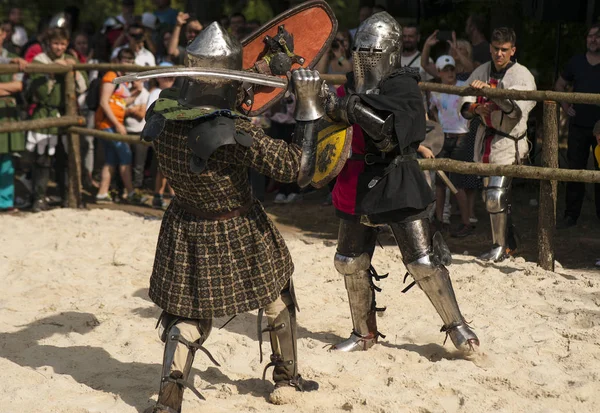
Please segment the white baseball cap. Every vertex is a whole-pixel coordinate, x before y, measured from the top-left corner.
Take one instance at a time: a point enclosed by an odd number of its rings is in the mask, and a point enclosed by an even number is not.
[[[24,46],[27,42],[28,41],[28,37],[26,32],[24,28],[20,26],[15,26],[14,31],[11,38],[12,43],[17,46],[20,47]]]
[[[453,57],[449,55],[441,55],[436,61],[435,65],[438,70],[443,70],[446,66],[450,66],[455,67],[455,61]]]
[[[155,14],[148,12],[146,12],[142,14],[141,20],[141,24],[145,27],[153,30],[156,29],[159,23],[158,17],[154,15]]]

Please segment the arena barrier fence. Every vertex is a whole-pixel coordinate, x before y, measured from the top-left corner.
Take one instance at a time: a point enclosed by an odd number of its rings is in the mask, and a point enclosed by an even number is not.
[[[543,130],[541,167],[521,165],[500,165],[464,162],[445,159],[422,159],[418,161],[422,170],[438,170],[466,174],[475,174],[484,176],[499,175],[521,178],[540,180],[538,231],[538,265],[547,270],[554,271],[554,237],[556,221],[557,181],[600,183],[600,171],[558,169],[558,102],[563,102],[600,105],[600,94],[572,93],[549,91],[527,91],[485,88],[481,90],[433,83],[421,82],[419,85],[422,91],[433,91],[464,96],[482,96],[490,98],[505,98],[543,102]],[[87,135],[130,143],[141,143],[139,136],[114,134],[92,129],[84,128],[85,119],[79,116],[75,90],[75,71],[109,71],[136,72],[157,69],[153,67],[107,63],[109,64],[75,64],[66,66],[55,64],[30,64],[25,68],[24,73],[35,73],[58,74],[65,76],[65,91],[66,111],[65,116],[59,118],[0,123],[0,132],[17,131],[26,131],[50,127],[65,127],[69,137],[68,142],[69,159],[68,206],[73,209],[81,206],[81,161],[79,135]],[[346,79],[344,75],[324,75],[320,77],[333,84],[344,84]],[[15,73],[21,72],[16,64],[0,64],[0,74]]]

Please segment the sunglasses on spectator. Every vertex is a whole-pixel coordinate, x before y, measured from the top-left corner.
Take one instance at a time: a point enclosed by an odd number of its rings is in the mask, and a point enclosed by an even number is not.
[[[144,35],[144,33],[142,32],[140,33],[129,33],[128,35],[133,39],[138,41],[143,39]]]

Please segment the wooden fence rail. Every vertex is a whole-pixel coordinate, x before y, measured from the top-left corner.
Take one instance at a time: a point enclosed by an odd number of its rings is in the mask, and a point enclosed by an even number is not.
[[[63,116],[59,118],[48,118],[31,120],[6,122],[0,123],[0,133],[35,130],[56,127],[65,127],[77,125],[85,125],[86,123],[85,118],[78,116]]]

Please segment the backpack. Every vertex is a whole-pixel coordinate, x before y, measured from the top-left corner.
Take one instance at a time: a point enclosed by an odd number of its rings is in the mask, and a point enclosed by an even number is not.
[[[99,72],[97,77],[91,81],[89,85],[86,93],[85,104],[90,111],[95,111],[98,109],[100,101],[100,96],[101,90],[102,80],[104,76],[107,72]]]
[[[88,88],[87,93],[85,100],[85,104],[90,111],[96,111],[99,106],[100,98],[100,89],[102,82],[102,77],[99,73],[98,77],[91,81]]]

